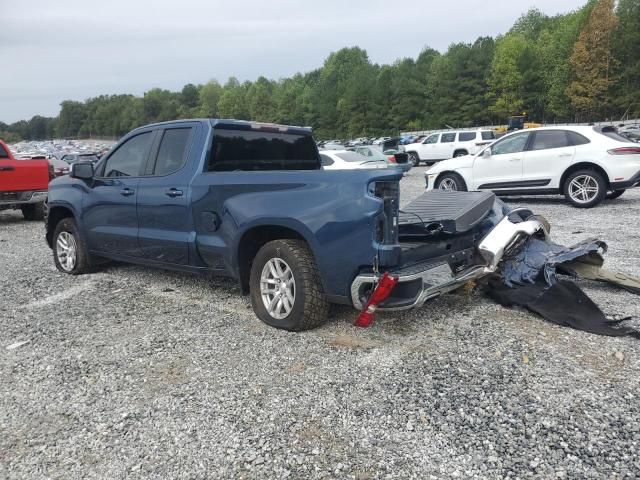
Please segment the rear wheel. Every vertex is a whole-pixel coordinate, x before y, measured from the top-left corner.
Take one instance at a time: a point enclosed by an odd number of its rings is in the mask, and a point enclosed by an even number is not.
[[[467,191],[466,185],[464,181],[460,175],[453,173],[447,173],[438,178],[436,183],[435,188],[440,190],[457,191]]]
[[[565,197],[573,205],[579,208],[591,208],[601,203],[605,198],[607,191],[607,186],[605,181],[601,174],[593,170],[579,170],[569,175],[566,180],[563,188]]]
[[[625,193],[625,192],[624,188],[623,190],[615,190],[611,192],[606,195],[606,199],[610,199],[610,200],[618,198],[623,194]]]
[[[325,298],[319,273],[313,257],[306,243],[300,240],[277,240],[265,244],[258,252],[253,262],[250,277],[250,291],[252,304],[255,314],[265,323],[277,328],[293,331],[309,330],[318,327],[327,320],[329,305]]]
[[[26,204],[21,206],[21,209],[24,219],[28,221],[39,221],[44,219],[44,203],[37,203],[35,204]]]
[[[416,152],[409,152],[408,155],[409,160],[413,165],[414,166],[419,166],[420,162],[420,160]]]

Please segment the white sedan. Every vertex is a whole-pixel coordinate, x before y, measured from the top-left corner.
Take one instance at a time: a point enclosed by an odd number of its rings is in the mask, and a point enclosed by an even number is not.
[[[425,173],[427,189],[464,190],[489,190],[502,195],[516,194],[520,195],[563,194],[568,201],[576,207],[589,208],[597,205],[607,198],[618,198],[626,189],[640,186],[640,146],[619,134],[615,128],[610,126],[564,126],[531,129],[510,133],[474,155],[469,155],[439,162]]]
[[[323,170],[370,169],[388,168],[389,164],[386,160],[378,159],[371,159],[353,151],[343,150],[321,150],[320,154]]]

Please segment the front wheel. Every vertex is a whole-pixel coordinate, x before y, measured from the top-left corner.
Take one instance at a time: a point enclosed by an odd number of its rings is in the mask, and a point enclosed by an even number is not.
[[[321,325],[327,320],[329,305],[325,298],[319,273],[314,259],[306,243],[300,240],[275,240],[264,245],[259,251],[253,261],[250,277],[250,292],[253,309],[260,320],[274,327],[291,331],[300,331],[313,329]]]
[[[607,191],[607,186],[603,177],[597,172],[593,170],[579,170],[569,175],[566,180],[563,188],[565,197],[573,205],[579,208],[591,208],[601,203],[605,198]]]
[[[62,272],[73,275],[78,275],[91,272],[91,265],[88,251],[81,237],[74,218],[65,218],[58,223],[54,231],[52,244],[54,260],[57,269]]]
[[[438,179],[436,183],[435,188],[440,190],[457,191],[467,191],[466,185],[464,181],[460,175],[453,173],[448,173],[443,175]]]
[[[619,198],[621,195],[625,193],[625,192],[624,188],[623,190],[615,190],[611,192],[606,195],[606,199],[612,200],[615,199]]]

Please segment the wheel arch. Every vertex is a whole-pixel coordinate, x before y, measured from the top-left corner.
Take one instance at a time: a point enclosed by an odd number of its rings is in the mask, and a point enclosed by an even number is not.
[[[435,180],[433,188],[435,189],[437,188],[436,186],[442,177],[448,174],[454,175],[460,178],[464,184],[465,189],[468,191],[468,184],[467,180],[464,176],[463,174],[454,170],[446,170],[444,171],[439,173]]]
[[[254,225],[248,228],[242,233],[235,249],[235,264],[238,270],[238,277],[243,294],[249,294],[249,284],[252,262],[259,250],[266,244],[274,240],[293,239],[302,240],[308,245],[312,255],[314,249],[309,236],[302,233],[302,229],[289,225],[269,223],[267,224]]]
[[[568,168],[565,171],[562,175],[560,180],[559,187],[561,192],[564,192],[565,188],[565,184],[568,177],[573,173],[580,170],[592,170],[597,172],[602,176],[605,181],[608,189],[610,185],[610,180],[607,172],[599,165],[592,162],[584,161],[572,165]]]
[[[453,153],[453,157],[456,157],[458,153],[463,153],[468,156],[469,152],[467,148],[457,148],[459,149],[455,149]]]
[[[63,205],[48,206],[46,218],[46,240],[49,247],[52,248],[53,242],[53,234],[59,222],[66,218],[76,218],[76,217],[73,211],[70,207]]]

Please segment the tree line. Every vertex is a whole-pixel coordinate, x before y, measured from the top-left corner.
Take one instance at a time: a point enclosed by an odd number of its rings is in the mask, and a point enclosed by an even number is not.
[[[640,116],[640,0],[589,0],[583,7],[567,14],[548,16],[534,8],[522,15],[508,32],[496,38],[481,37],[472,43],[453,43],[444,54],[427,47],[415,58],[403,58],[392,64],[379,65],[371,62],[365,50],[357,47],[343,49],[329,55],[320,69],[279,80],[271,80],[261,76],[257,80],[241,82],[232,77],[222,85],[215,79],[201,85],[187,84],[178,92],[157,88],[147,91],[142,97],[131,95],[102,95],[83,102],[64,100],[57,118],[38,117],[8,125],[0,122],[0,136],[8,140],[89,137],[118,137],[138,126],[163,120],[200,117],[245,119],[286,124],[312,126],[319,138],[349,138],[418,130],[503,124],[508,116],[525,112],[531,121],[544,122],[598,121]]]

